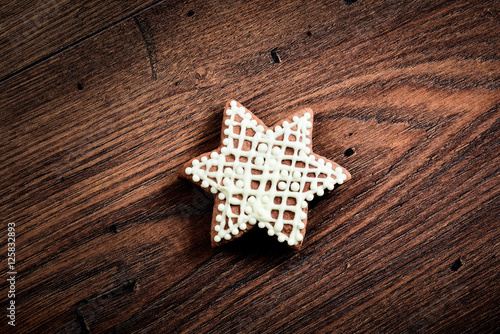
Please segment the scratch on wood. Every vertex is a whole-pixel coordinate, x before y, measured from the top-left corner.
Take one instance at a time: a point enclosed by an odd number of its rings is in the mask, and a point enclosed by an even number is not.
[[[135,16],[134,20],[140,32],[147,49],[151,70],[152,79],[157,81],[158,64],[156,54],[156,49],[153,41],[150,27],[148,22],[142,18]]]

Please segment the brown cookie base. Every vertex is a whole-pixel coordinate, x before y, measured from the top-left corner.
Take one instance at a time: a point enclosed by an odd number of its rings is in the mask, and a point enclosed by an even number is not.
[[[220,212],[218,209],[219,204],[225,204],[227,199],[222,200],[215,196],[214,206],[212,218],[211,231],[211,241],[212,247],[217,247],[241,236],[248,231],[257,226],[258,222],[254,225],[247,223],[244,230],[239,229],[236,235],[231,234],[231,239],[227,240],[223,238],[220,242],[213,241],[217,233],[214,228],[220,223],[216,221],[216,217]],[[192,159],[184,164],[181,168],[178,175],[183,178],[187,179],[201,187],[202,180],[195,182],[191,175],[186,175],[186,168],[191,167],[194,159],[200,160],[204,156],[209,157],[212,152],[216,152],[220,154],[224,139],[229,137],[223,133],[227,126],[225,124],[226,119],[230,119],[225,110],[231,109],[230,100],[226,104],[224,111],[221,134],[220,144],[218,148],[210,152],[204,153]],[[309,108],[304,108],[294,113],[288,118],[279,122],[271,128],[267,127],[263,122],[250,111],[245,108],[245,112],[251,114],[251,119],[256,121],[258,125],[264,126],[264,133],[269,129],[273,129],[287,121],[291,123],[294,116],[301,116],[306,113],[310,113],[312,122],[313,111]],[[340,167],[347,178],[344,182],[351,178],[350,173],[344,168],[332,161],[312,152],[312,132],[313,128],[310,128],[308,137],[310,140],[307,146],[311,151],[310,155],[314,155],[316,159],[322,159],[332,164],[333,168]],[[307,217],[308,207],[302,209],[306,214],[302,222],[305,227],[299,231],[304,237],[307,225]],[[282,231],[285,235],[290,235],[292,228],[289,224],[285,224]],[[285,210],[283,219],[293,219],[293,213]],[[251,150],[250,143],[243,143],[243,151]],[[294,249],[300,249],[304,239],[297,243],[299,244],[290,247]],[[255,131],[248,129],[246,135],[251,136],[255,135]],[[232,209],[235,214],[239,214],[239,205]],[[277,218],[278,213],[271,212],[271,217]],[[292,164],[283,159],[283,164]],[[257,189],[258,185],[252,185],[252,189]],[[238,107],[243,107],[240,103],[236,103]],[[306,185],[303,191],[309,190]],[[257,173],[252,170],[252,174]],[[276,233],[273,237],[277,238]],[[265,190],[269,189],[267,185]],[[290,197],[286,200],[292,200]]]

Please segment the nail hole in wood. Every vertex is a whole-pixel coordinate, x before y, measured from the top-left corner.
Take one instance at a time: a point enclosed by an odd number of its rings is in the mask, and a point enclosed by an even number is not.
[[[348,135],[348,136],[352,136],[353,134],[351,131]]]
[[[355,152],[353,148],[349,148],[344,152],[344,156],[347,157],[348,157],[354,154]]]
[[[81,83],[77,83],[77,89],[79,90],[83,90],[84,87],[83,86]]]
[[[114,233],[118,233],[118,227],[114,224],[109,227],[110,231]]]
[[[277,49],[273,49],[271,52],[271,56],[275,64],[276,63],[280,63],[281,61],[281,59],[278,53],[277,54]]]
[[[188,16],[186,17],[190,17],[193,16],[195,12],[193,10],[189,10],[186,15]]]
[[[356,2],[358,0],[344,0],[345,4],[350,5]]]
[[[462,265],[461,259],[459,257],[457,260],[453,262],[450,268],[453,272],[459,271],[458,270]]]
[[[174,84],[174,86],[179,86],[181,82],[180,81],[176,81]]]
[[[65,178],[63,177],[62,178],[61,176],[60,181],[62,184],[65,180]]]
[[[307,33],[306,33],[308,37],[312,36],[312,32],[311,31],[307,31]]]

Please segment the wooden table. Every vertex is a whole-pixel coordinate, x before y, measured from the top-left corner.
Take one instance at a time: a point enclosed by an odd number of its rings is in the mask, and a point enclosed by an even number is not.
[[[10,330],[7,307],[14,301],[17,333],[205,333],[491,333],[500,329],[499,242],[500,120],[499,3],[494,1],[195,1],[134,1],[122,2],[53,0],[44,2],[2,4],[0,81],[2,268],[0,333]],[[294,252],[258,230],[219,249],[211,249],[209,236],[213,197],[176,176],[179,167],[189,159],[218,146],[224,103],[234,97],[270,125],[290,115],[295,108],[307,106],[315,111],[313,141],[314,151],[341,164],[352,173],[353,179],[310,204],[307,235],[301,250]],[[15,265],[7,267],[8,225],[15,234]],[[15,297],[7,297],[14,280]]]

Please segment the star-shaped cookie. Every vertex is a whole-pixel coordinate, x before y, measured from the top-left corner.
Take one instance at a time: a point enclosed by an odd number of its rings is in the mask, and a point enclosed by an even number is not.
[[[238,237],[256,226],[267,230],[267,233],[294,248],[300,248],[304,237],[307,220],[308,203],[316,196],[323,196],[325,189],[332,190],[335,184],[341,184],[351,178],[349,172],[334,162],[312,152],[312,110],[308,108],[302,109],[290,119],[269,128],[256,116],[236,101],[228,101],[224,112],[221,139],[221,146],[214,150],[203,154],[186,163],[180,170],[179,175],[190,180],[215,195],[211,233],[212,246],[216,246]]]

